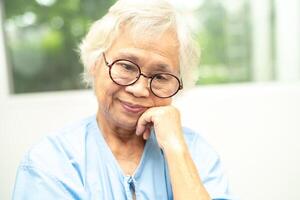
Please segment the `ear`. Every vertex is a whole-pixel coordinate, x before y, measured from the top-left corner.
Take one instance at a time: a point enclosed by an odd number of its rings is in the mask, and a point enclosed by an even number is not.
[[[95,77],[96,71],[97,66],[96,63],[94,65],[90,67],[89,72],[90,76]]]
[[[89,74],[93,77],[95,77],[95,76],[97,73],[98,68],[99,68],[101,63],[99,58],[90,68],[89,70]]]

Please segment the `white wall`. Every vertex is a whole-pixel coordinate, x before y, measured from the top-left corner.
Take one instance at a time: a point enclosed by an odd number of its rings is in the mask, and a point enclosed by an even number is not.
[[[270,199],[274,200],[291,199],[300,199],[299,187],[300,183],[300,146],[298,142],[300,138],[300,83],[291,85],[269,84],[254,84],[200,87],[185,94],[182,98],[178,98],[175,104],[182,110],[182,119],[183,123],[201,132],[220,154],[230,179],[232,189],[236,195],[245,200],[261,200]],[[24,152],[34,143],[51,131],[62,126],[67,123],[82,118],[95,112],[96,106],[93,94],[88,91],[49,93],[30,95],[11,96],[0,102],[0,158],[1,162],[0,169],[0,199],[6,200],[10,198],[17,166]]]

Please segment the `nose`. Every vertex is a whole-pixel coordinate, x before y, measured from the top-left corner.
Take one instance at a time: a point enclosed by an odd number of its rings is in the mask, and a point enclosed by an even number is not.
[[[151,79],[150,79],[145,76],[141,74],[141,75],[137,81],[132,85],[127,86],[125,87],[125,91],[128,92],[137,97],[149,97],[150,93],[150,83]]]

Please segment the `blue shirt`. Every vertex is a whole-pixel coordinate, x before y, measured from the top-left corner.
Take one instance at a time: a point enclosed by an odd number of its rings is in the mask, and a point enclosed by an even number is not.
[[[13,199],[16,200],[58,200],[81,199],[110,200],[132,200],[132,191],[135,192],[137,200],[169,200],[173,199],[171,184],[166,161],[164,155],[157,142],[153,132],[145,145],[143,154],[140,162],[134,174],[131,176],[124,174],[117,161],[103,137],[96,121],[96,116],[92,116],[77,123],[73,124],[54,134],[52,134],[35,146],[26,154],[19,167],[15,184]],[[228,190],[228,184],[221,167],[219,157],[200,135],[188,129],[184,128],[184,136],[193,160],[195,163],[204,185],[212,198],[221,200],[232,199]]]

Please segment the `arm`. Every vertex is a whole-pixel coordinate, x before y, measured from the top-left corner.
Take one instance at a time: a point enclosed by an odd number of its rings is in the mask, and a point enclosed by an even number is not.
[[[172,144],[168,147],[164,147],[164,152],[168,165],[172,186],[174,198],[176,200],[187,199],[207,200],[211,199],[200,179],[198,172],[189,152],[185,144],[180,145]]]
[[[181,124],[180,119],[180,113],[175,107],[171,106],[166,106],[164,107],[158,107],[152,108],[146,111],[140,118],[138,122],[137,129],[137,135],[142,135],[146,139],[149,137],[150,131],[147,127],[149,123],[152,123],[155,130],[157,140],[161,148],[163,149],[168,165],[171,181],[174,199],[177,200],[187,200],[185,199],[194,200],[209,200],[210,198],[208,193],[204,187],[200,179],[198,172],[189,152],[183,136]]]

